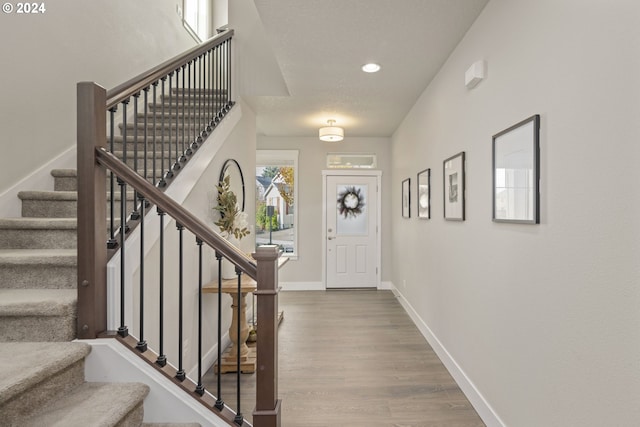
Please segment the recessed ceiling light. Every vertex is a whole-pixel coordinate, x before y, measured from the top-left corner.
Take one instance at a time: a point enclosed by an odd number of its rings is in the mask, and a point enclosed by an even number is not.
[[[378,64],[374,63],[369,63],[364,65],[363,64],[362,69],[363,71],[369,73],[373,73],[378,72],[381,68],[382,67]]]

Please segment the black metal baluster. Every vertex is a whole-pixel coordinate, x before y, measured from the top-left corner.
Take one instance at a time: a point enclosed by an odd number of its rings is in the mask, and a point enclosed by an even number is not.
[[[168,146],[167,150],[168,158],[168,167],[167,172],[165,175],[166,178],[171,178],[175,175],[172,170],[172,163],[171,130],[171,125],[169,122],[168,137]],[[170,115],[173,114],[173,76],[173,71],[169,75],[169,107]],[[164,136],[167,117],[163,116],[162,118],[161,131]],[[177,110],[177,104],[176,106],[176,112]]]
[[[133,168],[136,173],[138,173],[138,108],[138,104],[140,95],[140,91],[134,95],[134,101],[133,142],[134,151],[133,160]],[[140,217],[137,211],[137,205],[138,199],[137,194],[137,190],[134,189],[133,207],[131,215],[131,220],[136,220]]]
[[[145,207],[146,201],[143,195],[139,195],[140,201],[140,214],[143,219],[140,223],[139,230],[140,228],[140,261],[139,274],[140,278],[139,291],[139,340],[135,348],[141,352],[145,352],[147,349],[147,344],[144,338],[144,277],[145,279],[144,270],[145,265],[144,260],[145,253],[144,248],[144,223]]]
[[[179,144],[179,135],[178,116],[180,107],[179,106],[179,101],[180,97],[179,86],[180,69],[178,68],[176,71],[176,97],[175,95],[176,103],[176,108],[175,115],[176,113],[175,134],[175,146],[174,144],[175,152],[175,161],[173,167],[174,170],[179,170],[181,167],[180,163]],[[173,112],[169,119],[169,132],[172,133],[173,123]]]
[[[198,270],[199,268],[198,275],[198,380],[196,388],[194,391],[201,396],[204,394],[205,389],[202,383],[202,295],[202,272],[203,258],[202,249],[203,241],[196,237],[196,242],[198,246],[199,257]]]
[[[205,58],[204,63],[204,84],[206,92],[208,95],[204,110],[205,112],[204,122],[208,135],[212,132],[211,122],[210,117],[211,105],[213,98],[213,93],[211,89],[210,71],[211,57],[211,49],[204,54]]]
[[[190,147],[191,145],[192,150],[196,150],[199,146],[196,136],[197,130],[195,111],[190,108],[189,112],[190,116],[189,133],[189,138],[191,141]],[[188,80],[190,89],[189,98],[189,106],[191,107],[194,96],[194,89],[193,85],[195,85],[195,73],[192,86],[191,74],[192,72],[192,60],[188,64],[189,75]]]
[[[220,89],[220,96],[218,106],[218,124],[222,120],[224,107],[224,103],[223,96],[226,96],[224,89],[222,86],[222,77],[223,71],[222,73],[223,61],[223,49],[224,45],[220,45],[220,52],[218,52],[219,57],[218,60],[218,86]]]
[[[237,340],[237,348],[236,367],[237,373],[236,377],[237,405],[237,411],[234,420],[235,424],[242,425],[243,423],[243,416],[241,410],[241,350],[242,346],[241,337],[241,323],[240,319],[242,319],[241,314],[242,307],[241,280],[242,272],[236,265],[237,283],[237,299],[238,303],[237,312],[237,328],[236,332]]]
[[[122,126],[123,148],[123,155],[122,162],[126,164],[128,160],[128,144],[127,140],[128,136],[127,121],[127,107],[130,101],[129,98],[121,102],[122,106],[122,119],[123,121]],[[128,226],[126,222],[127,201],[126,194],[126,183],[122,193],[122,185],[121,188],[121,222],[120,226],[121,232],[121,237],[120,244],[124,249],[124,236],[128,231]],[[118,181],[118,182],[120,186],[120,181]]]
[[[164,281],[164,220],[165,212],[156,207],[160,222],[159,251],[159,355],[156,361],[157,364],[163,367],[167,364],[167,360],[163,350],[164,348]]]
[[[209,69],[208,74],[209,84],[209,88],[211,91],[211,97],[210,102],[208,106],[209,113],[208,114],[208,123],[210,128],[214,128],[214,112],[216,96],[215,89],[215,81],[213,77],[214,64],[215,52],[215,47],[209,51]]]
[[[115,237],[115,177],[112,171],[109,171],[109,175],[110,187],[109,191],[110,227],[110,237],[107,243],[107,247],[110,249],[117,247],[117,241]],[[114,151],[115,127],[115,112],[117,111],[117,107],[113,107],[109,109],[110,115],[109,114],[110,127],[110,151],[113,155]]]
[[[221,395],[221,374],[222,352],[222,308],[221,304],[222,298],[222,255],[216,251],[215,254],[218,265],[218,273],[217,278],[218,282],[217,299],[218,306],[217,315],[217,373],[217,398],[215,406],[218,410],[222,410],[224,407],[224,402]]]
[[[226,111],[228,112],[233,104],[232,98],[231,77],[231,39],[226,40],[227,52],[227,76],[226,74],[227,80],[227,106]]]
[[[125,323],[125,264],[126,258],[125,249],[126,219],[126,183],[118,176],[118,185],[120,186],[121,200],[121,210],[120,239],[121,243],[120,252],[121,256],[120,275],[120,325],[118,329],[118,334],[122,337],[128,336],[128,329]]]
[[[186,374],[183,368],[183,281],[184,275],[183,252],[183,238],[184,226],[176,222],[176,226],[179,233],[179,298],[178,305],[179,303],[178,311],[179,309],[178,318],[178,370],[175,377],[180,381],[184,381]]]
[[[152,174],[153,178],[153,185],[157,185],[159,184],[156,173],[157,164],[156,129],[157,102],[157,91],[158,81],[153,83],[153,127],[152,134],[153,144],[152,142],[153,150],[153,159],[152,164],[153,170]]]
[[[179,161],[186,162],[187,158],[186,158],[185,154],[190,156],[192,154],[192,150],[189,146],[185,146],[188,131],[186,127],[190,125],[190,121],[186,117],[186,107],[185,92],[190,91],[190,88],[185,87],[186,80],[185,76],[186,64],[182,66],[182,85],[183,89],[182,96],[182,109],[181,113],[182,123],[182,150],[183,154]]]
[[[167,175],[171,171],[165,172],[165,154],[164,133],[161,128],[160,132],[161,152],[161,164],[162,172],[160,180],[158,184],[159,187],[164,187],[167,185],[166,180]],[[161,78],[162,83],[161,88],[161,100],[160,98],[161,106],[161,123],[165,113],[165,100],[164,102],[165,94],[165,87],[167,76]],[[154,118],[154,132],[156,132],[156,128],[155,117]]]
[[[216,48],[216,53],[215,68],[213,71],[213,77],[215,82],[216,92],[216,103],[214,112],[215,114],[214,121],[216,125],[220,122],[220,104],[222,93],[222,89],[220,86],[220,61],[222,57],[222,50],[219,44]]]
[[[227,84],[227,105],[225,105],[225,112],[229,112],[231,108],[231,60],[230,62],[231,54],[231,43],[226,39],[225,44],[227,51],[227,62],[226,60],[227,72],[226,76]]]
[[[198,59],[199,73],[198,106],[198,112],[199,142],[202,142],[206,134],[203,124],[203,112],[202,114],[203,98],[204,95],[202,82],[203,76],[203,67],[202,54]]]
[[[144,105],[144,160],[143,164],[144,170],[144,177],[148,182],[148,99],[149,87],[144,88],[144,101],[143,99]]]

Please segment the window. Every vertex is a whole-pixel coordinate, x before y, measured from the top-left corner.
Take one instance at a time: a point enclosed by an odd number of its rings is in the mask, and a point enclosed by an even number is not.
[[[377,159],[376,154],[362,153],[327,153],[327,168],[332,169],[375,169],[377,164]]]
[[[298,254],[297,239],[297,206],[296,208],[298,181],[298,150],[257,150],[256,165],[256,245],[273,244],[279,245],[285,256],[296,258]]]
[[[192,36],[199,42],[209,39],[209,26],[210,2],[206,0],[183,0],[183,25]]]

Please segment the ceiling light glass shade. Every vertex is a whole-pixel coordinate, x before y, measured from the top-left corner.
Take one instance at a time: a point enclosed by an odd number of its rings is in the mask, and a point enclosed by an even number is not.
[[[324,127],[319,129],[319,136],[320,140],[330,142],[338,142],[344,140],[344,130],[339,127]]]
[[[330,142],[338,142],[344,140],[344,132],[343,128],[332,126],[335,121],[333,120],[329,120],[328,123],[330,126],[319,128],[319,139],[323,141]]]
[[[374,63],[369,63],[364,65],[363,64],[362,69],[363,71],[369,73],[373,73],[378,72],[381,68],[382,67],[378,64]]]

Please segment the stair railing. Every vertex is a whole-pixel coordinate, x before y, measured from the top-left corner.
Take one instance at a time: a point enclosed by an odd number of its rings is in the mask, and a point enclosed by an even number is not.
[[[126,111],[127,100],[149,90],[173,72],[188,69],[190,63],[230,40],[232,32],[227,31],[211,41],[188,52],[109,92],[93,82],[78,83],[78,314],[78,338],[87,339],[113,335],[196,399],[228,422],[242,426],[251,426],[242,415],[240,403],[240,363],[236,384],[238,392],[235,411],[226,404],[221,396],[220,375],[217,375],[217,396],[206,393],[202,382],[203,366],[202,344],[203,316],[202,292],[203,282],[203,245],[215,250],[219,274],[224,258],[235,265],[239,300],[243,274],[257,281],[257,314],[260,321],[260,338],[257,343],[256,405],[253,414],[253,426],[274,427],[280,425],[280,402],[277,398],[277,330],[279,253],[276,246],[259,247],[250,258],[165,194],[161,188],[168,178],[168,169],[159,177],[150,177],[137,171],[135,148],[132,165],[126,153],[120,159],[113,149],[113,133],[109,134],[109,150],[107,150],[107,122],[113,129],[113,108],[119,104]],[[127,232],[126,223],[134,217],[140,218],[140,253],[146,253],[144,236],[145,214],[152,204],[160,220],[160,257],[154,264],[162,270],[165,260],[163,255],[164,217],[175,219],[180,248],[178,259],[174,261],[179,265],[178,290],[179,334],[177,360],[167,360],[162,344],[165,303],[163,299],[163,275],[156,281],[145,278],[144,256],[139,267],[140,312],[136,338],[131,336],[125,320],[125,306],[134,302],[126,300],[124,272],[120,274],[120,324],[116,334],[107,330],[107,274],[108,244],[112,246],[116,236],[107,230],[107,182],[111,187],[116,179],[121,191],[119,241],[123,243]],[[187,378],[183,364],[182,326],[184,318],[183,301],[183,248],[185,231],[193,236],[197,247],[198,291],[197,379]],[[171,141],[174,156],[168,163],[174,173],[181,168],[182,156],[189,156],[187,148],[196,149],[224,113],[218,111],[213,115],[203,114],[203,126],[193,133],[190,127],[181,127],[188,139],[177,137]],[[160,348],[151,350],[144,339],[149,329],[144,323],[144,291],[159,286],[160,303],[157,309],[160,317],[159,328]],[[216,81],[226,78],[225,101],[220,109],[229,110],[233,104],[230,97],[230,67],[222,71],[202,71],[198,76],[205,74],[218,77],[198,77],[198,79]],[[220,358],[222,332],[220,307],[222,279],[218,273],[218,363]],[[219,90],[202,85],[193,90],[202,98],[209,96],[217,105]],[[127,210],[126,196],[129,188],[135,193],[135,200],[132,211]],[[189,103],[190,110],[203,107],[210,112],[208,102],[198,101]],[[122,272],[126,261],[125,244],[120,246]],[[168,90],[181,96],[195,88],[182,86],[182,92]],[[148,136],[145,131],[142,137],[143,147],[147,148]],[[123,129],[127,129],[127,113],[123,112]],[[132,142],[137,144],[139,135],[134,130]],[[125,147],[129,136],[125,133],[123,139]],[[242,307],[238,304],[238,319]]]
[[[108,118],[108,150],[116,155],[151,183],[163,189],[172,181],[204,140],[221,121],[234,104],[232,100],[231,69],[231,45],[233,30],[225,30],[210,40],[108,91],[106,103]],[[120,225],[116,220],[119,208],[127,213],[127,220],[139,220],[139,201],[134,192],[118,192],[116,185],[122,190],[122,185],[111,172],[109,178],[109,248],[114,249],[121,243],[118,234]],[[125,224],[125,233],[129,231]]]

